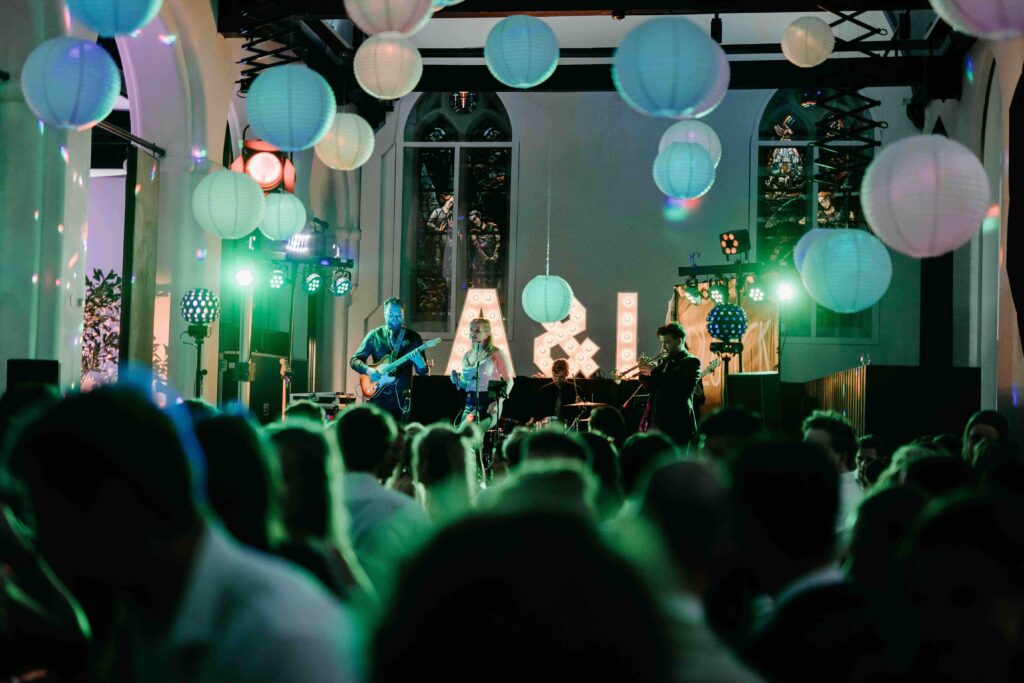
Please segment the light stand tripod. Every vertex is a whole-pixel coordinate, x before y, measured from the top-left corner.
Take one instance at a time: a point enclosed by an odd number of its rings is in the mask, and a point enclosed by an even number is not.
[[[733,357],[742,354],[743,346],[742,342],[736,341],[727,341],[725,342],[715,342],[710,345],[710,350],[721,358],[724,364],[723,379],[723,398],[722,403],[724,407],[729,407],[728,384],[728,380],[730,368],[730,362]]]
[[[203,378],[207,375],[207,371],[202,368],[202,349],[205,338],[209,335],[209,327],[204,324],[190,324],[187,329],[186,334],[190,336],[193,340],[193,344],[197,350],[197,354],[196,369],[194,383],[194,397],[198,399],[202,397],[202,392]]]

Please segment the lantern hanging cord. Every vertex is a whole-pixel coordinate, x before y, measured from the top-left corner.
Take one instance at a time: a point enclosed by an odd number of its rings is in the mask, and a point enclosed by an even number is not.
[[[551,127],[549,124],[548,131],[548,144],[547,159],[548,169],[547,192],[546,251],[546,255],[545,276],[550,275],[550,230],[551,208]]]

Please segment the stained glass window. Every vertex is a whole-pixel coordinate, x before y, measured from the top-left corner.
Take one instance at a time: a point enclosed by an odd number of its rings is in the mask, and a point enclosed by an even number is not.
[[[494,93],[461,92],[425,93],[420,97],[406,121],[403,157],[401,239],[402,246],[401,295],[406,302],[406,314],[411,326],[426,333],[454,334],[457,312],[462,308],[465,291],[470,287],[496,288],[505,311],[510,263],[513,157],[511,126],[503,105]]]
[[[757,212],[756,224],[758,261],[792,269],[792,250],[802,235],[811,228],[865,228],[860,202],[857,170],[869,161],[872,148],[846,139],[851,126],[858,132],[871,129],[864,124],[870,122],[862,101],[824,89],[779,90],[768,103],[758,127],[756,192]],[[854,315],[838,314],[817,305],[804,293],[787,306],[788,334],[792,336],[861,338],[872,337],[876,307]]]

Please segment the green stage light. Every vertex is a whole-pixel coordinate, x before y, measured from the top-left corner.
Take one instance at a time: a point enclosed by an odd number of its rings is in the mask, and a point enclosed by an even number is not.
[[[746,291],[746,295],[751,301],[756,302],[760,302],[764,300],[765,296],[764,290],[760,286],[756,285],[751,285]]]
[[[716,305],[722,305],[728,302],[729,295],[728,290],[725,284],[721,282],[712,285],[709,289],[709,296]]]
[[[271,271],[269,278],[269,286],[273,289],[279,289],[284,286],[286,279],[284,271],[280,269],[275,269]]]
[[[787,302],[792,300],[796,294],[796,289],[792,283],[788,282],[780,282],[776,288],[776,296],[780,302]]]
[[[319,273],[315,272],[310,272],[305,279],[305,289],[308,294],[314,294],[321,288],[323,279]]]
[[[348,271],[340,270],[333,273],[330,289],[331,294],[338,298],[346,295],[352,290],[351,273]]]
[[[234,274],[234,279],[237,285],[241,287],[248,287],[252,285],[255,279],[254,271],[248,267],[243,267],[236,270]]]

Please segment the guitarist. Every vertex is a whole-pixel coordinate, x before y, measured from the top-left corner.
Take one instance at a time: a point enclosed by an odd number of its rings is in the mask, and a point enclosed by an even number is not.
[[[641,364],[640,382],[651,390],[646,416],[650,429],[660,431],[674,440],[679,446],[685,447],[696,435],[696,424],[693,401],[693,396],[700,377],[700,360],[688,352],[685,346],[685,329],[677,322],[672,322],[656,330],[664,358],[657,365]]]
[[[416,332],[404,326],[404,305],[401,299],[393,297],[386,300],[384,304],[385,324],[370,331],[350,359],[350,367],[360,374],[367,375],[374,383],[380,379],[380,373],[367,365],[367,359],[377,364],[386,357],[395,359],[423,343],[421,336]],[[424,375],[430,372],[422,352],[417,352],[411,358],[411,364],[405,363],[394,371],[397,381],[380,389],[370,400],[376,406],[390,413],[400,425],[404,423],[411,406],[411,382],[413,367],[418,375]]]

